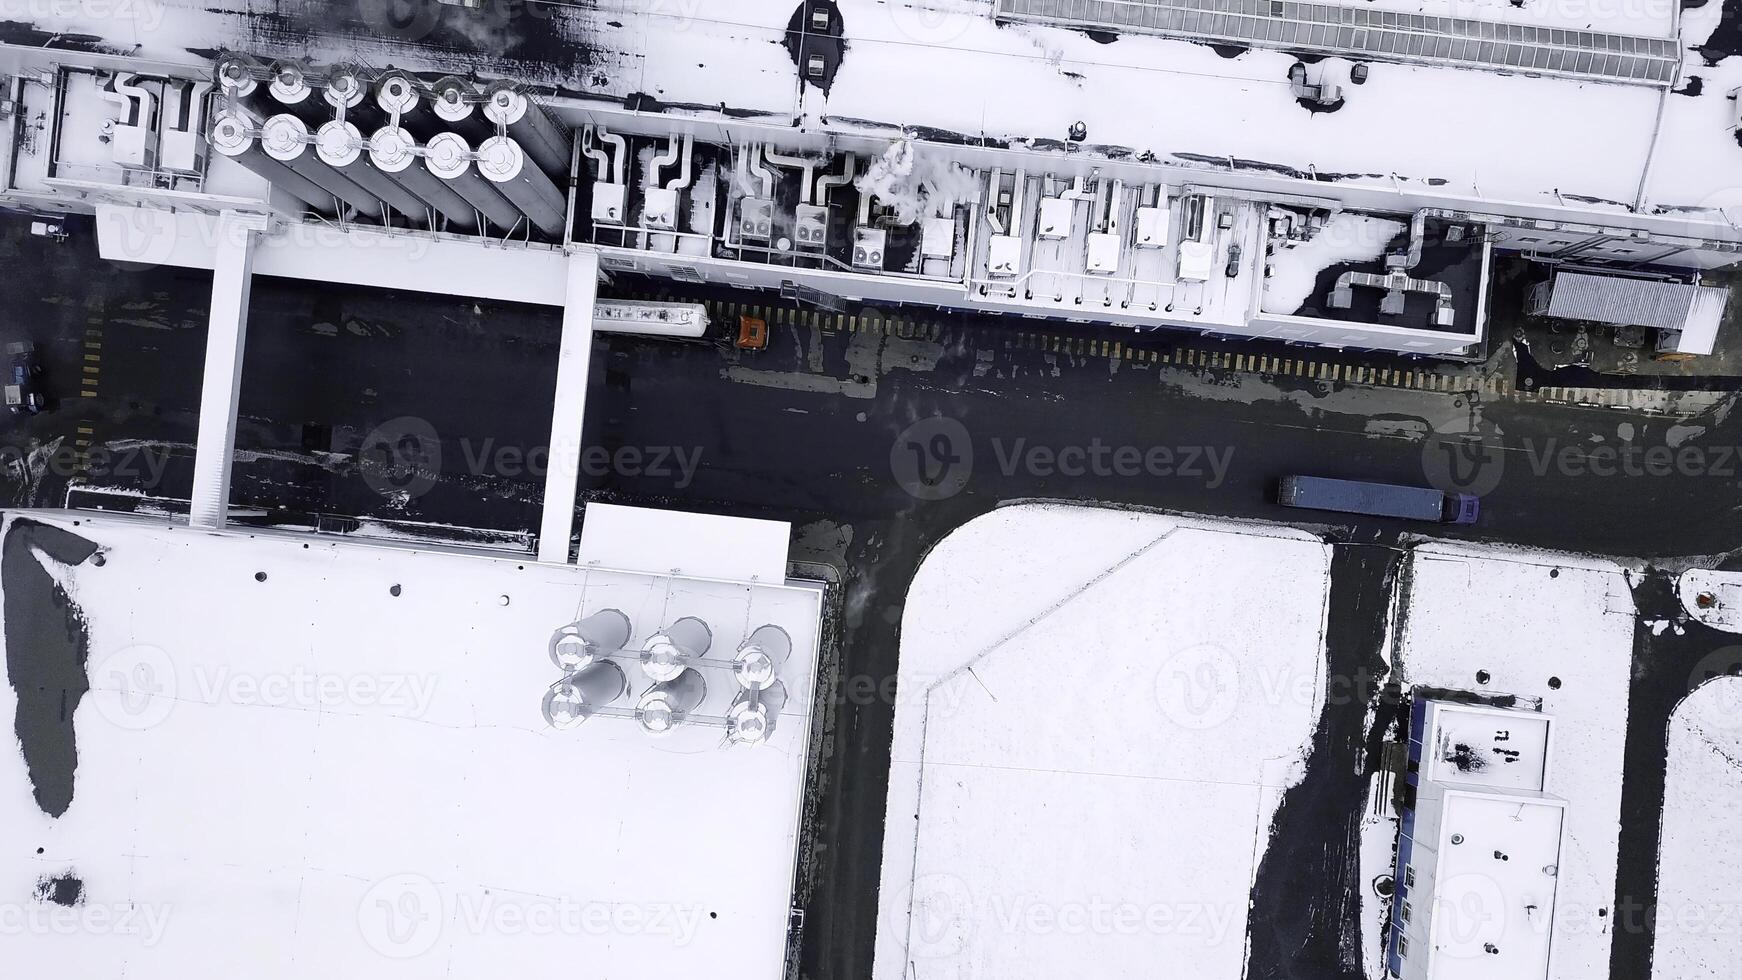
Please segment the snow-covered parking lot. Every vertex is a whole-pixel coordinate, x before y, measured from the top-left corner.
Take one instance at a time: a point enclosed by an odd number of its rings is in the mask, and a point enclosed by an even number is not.
[[[1249,890],[1283,791],[1297,779],[1324,697],[1323,626],[1329,579],[1329,547],[1306,533],[1065,506],[1025,505],[998,510],[957,530],[929,555],[912,584],[904,620],[875,972],[877,978],[1074,976],[1089,962],[1098,977],[1153,977],[1162,963],[1171,977],[1233,980],[1243,973]]]

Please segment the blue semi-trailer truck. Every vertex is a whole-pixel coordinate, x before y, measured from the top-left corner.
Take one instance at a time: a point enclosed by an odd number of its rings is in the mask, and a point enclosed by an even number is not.
[[[1479,498],[1469,494],[1448,494],[1437,489],[1372,482],[1297,475],[1289,475],[1280,480],[1277,497],[1278,503],[1291,507],[1452,524],[1473,524],[1479,512]]]

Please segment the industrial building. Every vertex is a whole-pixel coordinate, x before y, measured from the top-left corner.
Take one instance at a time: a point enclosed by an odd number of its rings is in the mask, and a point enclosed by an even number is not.
[[[1417,697],[1411,708],[1409,749],[1387,953],[1387,971],[1397,980],[1540,980],[1549,976],[1567,802],[1547,791],[1552,761],[1554,718],[1539,712]]]
[[[1,817],[17,845],[0,857],[0,879],[11,896],[29,896],[44,878],[73,882],[77,903],[17,902],[6,948],[13,969],[164,978],[242,971],[271,977],[464,974],[572,977],[577,961],[604,975],[654,972],[766,980],[785,973],[826,589],[788,575],[788,524],[618,507],[590,508],[577,562],[528,562],[525,556],[403,541],[365,541],[277,529],[194,529],[182,519],[67,511],[8,512],[3,519],[8,695],[18,694],[19,750],[0,757]],[[29,679],[70,670],[80,682],[37,692]],[[18,927],[24,913],[84,927]],[[35,725],[38,702],[70,721]]]
[[[471,21],[517,32],[463,6],[436,5],[420,31],[368,23],[307,24],[314,46],[264,36],[249,6],[162,9],[152,32],[68,21],[62,34],[12,31],[0,54],[9,85],[2,201],[47,212],[96,211],[106,257],[211,269],[241,227],[256,272],[570,307],[565,255],[594,251],[600,271],[770,289],[829,308],[855,300],[1442,356],[1481,350],[1494,253],[1519,253],[1605,280],[1614,292],[1697,286],[1703,272],[1742,260],[1742,236],[1710,189],[1665,177],[1687,106],[1667,96],[1679,75],[1678,16],[1646,11],[1635,34],[1572,32],[1521,14],[1366,23],[1359,9],[1291,3],[1279,14],[1224,3],[1211,30],[1175,2],[1063,4],[1002,0],[909,23],[880,3],[750,3],[726,21],[666,9],[556,12],[531,27],[585,48],[637,27],[636,40],[587,52],[607,64],[580,85],[556,62],[490,57],[434,42]],[[1179,70],[1184,100],[1246,113],[1247,123],[1202,134],[1232,147],[1225,153],[1166,152],[1155,140],[1186,138],[1217,113],[1177,120],[1166,99],[1127,105],[1110,117],[1089,84],[1150,83],[1129,51],[1225,62],[1220,74]],[[1560,111],[1531,121],[1542,146],[1493,144],[1508,134],[1509,94],[1580,112],[1603,106],[1625,134],[1646,103],[1661,115],[1636,173],[1556,136]],[[1340,173],[1246,157],[1236,142],[1273,129],[1278,140],[1306,120],[1370,162]],[[1059,58],[1089,42],[1078,29],[1123,32],[1071,99],[1007,46],[1017,30],[1059,44]],[[1457,112],[1472,104],[1489,117],[1426,159],[1456,177],[1406,171],[1432,122],[1382,105],[1428,85]],[[1700,324],[1654,323],[1666,353],[1707,354],[1716,338]],[[1014,101],[1033,119],[1070,119],[1056,131],[1012,132]],[[954,127],[971,111],[1004,129],[972,136]],[[1192,42],[1255,45],[1232,62]],[[1600,193],[1563,193],[1551,164]],[[915,43],[951,48],[922,65],[910,57]],[[934,62],[961,69],[959,83],[926,77]],[[1323,155],[1328,144],[1310,139],[1274,149]],[[1267,82],[1245,76],[1263,64],[1279,68]],[[1607,197],[1632,180],[1631,205]]]

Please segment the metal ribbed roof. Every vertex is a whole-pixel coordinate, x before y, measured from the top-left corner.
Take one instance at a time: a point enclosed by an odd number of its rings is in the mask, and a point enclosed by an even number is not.
[[[1727,295],[1724,289],[1680,283],[1561,271],[1554,278],[1548,305],[1542,312],[1560,318],[1683,331],[1685,335],[1715,338]]]
[[[1356,58],[1547,74],[1660,86],[1674,82],[1681,57],[1674,40],[1417,14],[1293,0],[997,0],[996,17],[1121,32],[1152,33],[1213,42],[1329,53]]]

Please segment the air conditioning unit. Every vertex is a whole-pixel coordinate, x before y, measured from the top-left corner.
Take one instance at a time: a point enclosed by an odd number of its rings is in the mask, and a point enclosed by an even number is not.
[[[1099,275],[1112,275],[1118,273],[1122,244],[1120,238],[1117,234],[1106,232],[1096,232],[1088,234],[1086,268],[1088,273]]]
[[[995,234],[990,237],[988,264],[988,271],[991,276],[1001,278],[1013,278],[1021,272],[1021,241],[1015,235]]]
[[[746,239],[766,241],[771,237],[774,205],[773,199],[745,197],[740,200],[739,217],[740,238]]]
[[[599,181],[593,184],[591,211],[592,219],[595,224],[610,225],[621,225],[625,222],[627,185]]]
[[[641,222],[643,226],[655,230],[676,231],[679,208],[679,190],[656,187],[648,190],[645,195]]]
[[[797,206],[795,234],[797,245],[802,250],[821,250],[825,247],[828,227],[828,208],[816,205],[801,204]]]
[[[1164,248],[1168,243],[1168,210],[1164,207],[1139,207],[1136,213],[1136,230],[1135,243],[1137,247],[1148,248]]]
[[[1040,205],[1037,233],[1040,240],[1061,240],[1069,237],[1072,227],[1075,201],[1058,198],[1044,198]]]
[[[956,224],[954,218],[940,217],[932,217],[925,220],[922,236],[922,253],[926,258],[949,259],[953,256],[955,246]]]
[[[887,239],[887,233],[885,229],[860,227],[855,230],[852,263],[856,267],[881,271],[884,267]]]

